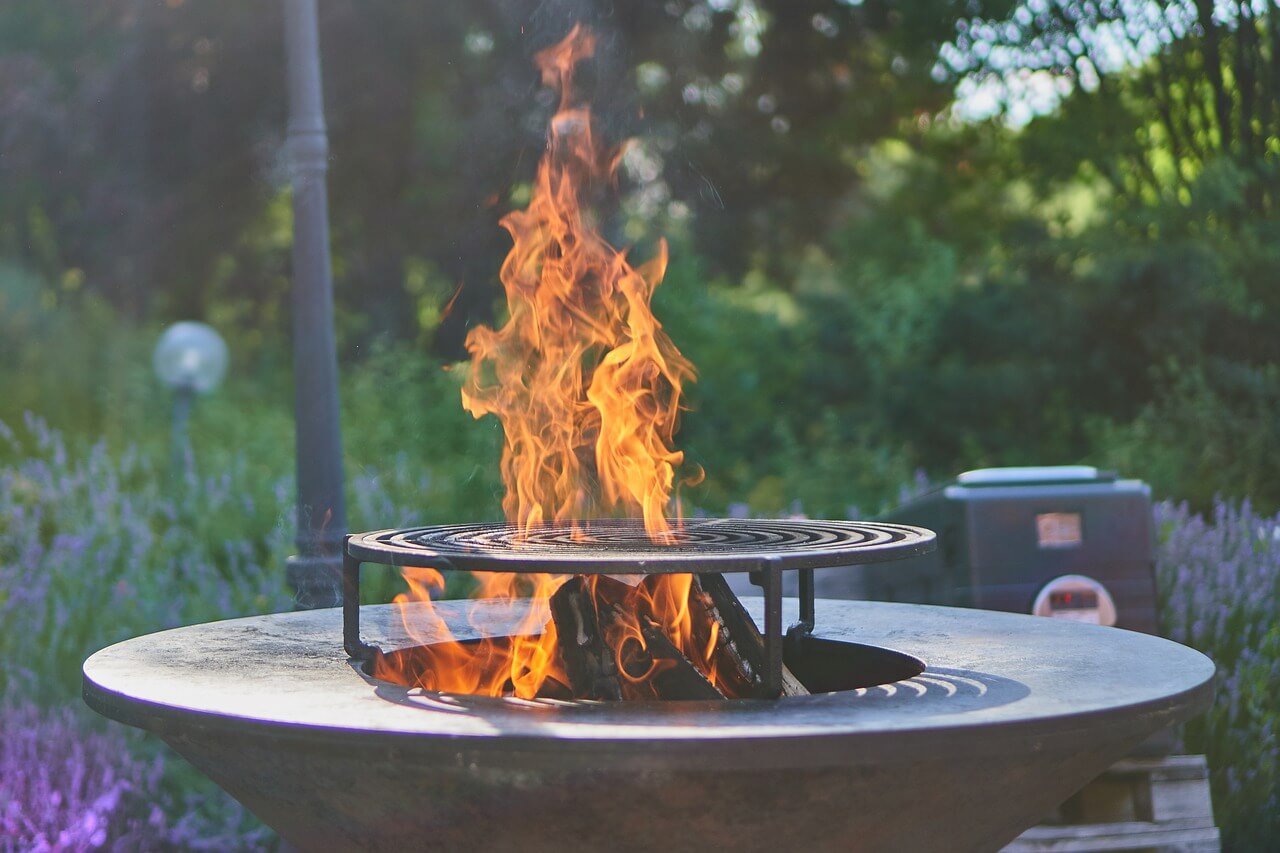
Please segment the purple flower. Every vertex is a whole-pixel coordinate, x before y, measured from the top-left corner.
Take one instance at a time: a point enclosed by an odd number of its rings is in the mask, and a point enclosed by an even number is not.
[[[72,714],[65,710],[42,712],[29,705],[0,709],[0,839],[6,849],[54,850],[137,850],[169,847],[166,824],[151,822],[149,799],[155,796],[155,780],[148,767],[130,755],[120,735],[90,733],[78,725]]]
[[[1170,637],[1197,648],[1215,660],[1219,674],[1214,705],[1202,716],[1186,725],[1184,740],[1188,750],[1208,754],[1216,814],[1227,840],[1238,849],[1259,849],[1280,834],[1280,745],[1275,735],[1280,723],[1280,596],[1280,516],[1259,516],[1248,501],[1238,504],[1218,500],[1209,521],[1190,512],[1185,504],[1161,503],[1154,508],[1159,539],[1157,570],[1163,627]]]

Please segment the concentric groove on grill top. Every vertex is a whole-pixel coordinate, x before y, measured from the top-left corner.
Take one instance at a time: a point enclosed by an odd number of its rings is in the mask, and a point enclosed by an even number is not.
[[[481,523],[386,530],[352,536],[348,544],[349,554],[364,562],[481,571],[636,574],[691,572],[695,573],[752,571],[771,564],[785,570],[843,566],[905,558],[934,550],[934,533],[918,527],[873,522],[777,519],[691,519],[671,522],[671,530],[665,539],[653,540],[638,519],[605,519],[566,525],[549,525],[525,531],[509,523]]]

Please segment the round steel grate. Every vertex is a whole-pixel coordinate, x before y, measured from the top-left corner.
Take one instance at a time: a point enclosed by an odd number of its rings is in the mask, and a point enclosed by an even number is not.
[[[784,570],[843,566],[911,557],[934,550],[935,538],[931,531],[909,526],[871,522],[774,519],[693,519],[673,523],[668,542],[653,542],[640,521],[612,519],[547,526],[524,532],[508,523],[463,524],[380,531],[352,536],[347,545],[351,556],[364,562],[482,571],[531,572],[578,574],[621,574],[738,572],[756,570],[770,563]]]

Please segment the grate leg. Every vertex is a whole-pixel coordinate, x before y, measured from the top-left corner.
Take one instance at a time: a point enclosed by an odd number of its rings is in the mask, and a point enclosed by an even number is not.
[[[782,694],[783,645],[782,614],[782,574],[781,561],[771,558],[762,561],[759,573],[765,601],[764,622],[764,646],[765,654],[763,678],[763,686],[768,695],[775,696]]]
[[[799,604],[800,620],[792,630],[798,629],[806,633],[811,633],[814,628],[816,619],[814,569],[801,569],[799,573]]]
[[[377,647],[363,642],[360,638],[360,582],[361,562],[350,554],[347,545],[348,536],[344,539],[343,556],[343,626],[344,648],[348,655],[364,664],[370,663],[379,651]]]

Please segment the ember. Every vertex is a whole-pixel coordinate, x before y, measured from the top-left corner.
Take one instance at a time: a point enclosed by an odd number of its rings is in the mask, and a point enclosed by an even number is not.
[[[475,328],[466,342],[474,360],[462,403],[476,418],[496,414],[506,432],[501,471],[507,491],[503,504],[507,518],[525,532],[550,524],[585,530],[592,518],[639,517],[654,544],[671,542],[672,493],[684,455],[672,447],[683,384],[695,374],[650,310],[650,300],[666,269],[666,245],[649,261],[637,267],[595,231],[585,199],[612,184],[621,151],[598,142],[590,111],[573,85],[578,64],[593,56],[594,36],[578,26],[560,43],[535,56],[543,81],[561,94],[528,207],[501,220],[514,242],[500,272],[510,317],[501,329]],[[649,576],[634,586],[601,576],[573,578],[547,574],[480,574],[478,596],[505,600],[529,613],[518,636],[502,642],[439,643],[423,648],[429,664],[415,666],[414,682],[438,690],[529,698],[570,693],[577,698],[626,699],[755,695],[749,647],[760,636],[730,637],[720,603],[688,574]],[[397,602],[424,602],[443,585],[441,575],[433,570],[405,569],[409,589]],[[380,657],[374,671],[378,677],[404,682],[411,675]],[[440,629],[438,618],[421,623],[416,609],[410,636]],[[529,599],[550,602],[551,622],[541,625],[543,608],[529,607]]]

